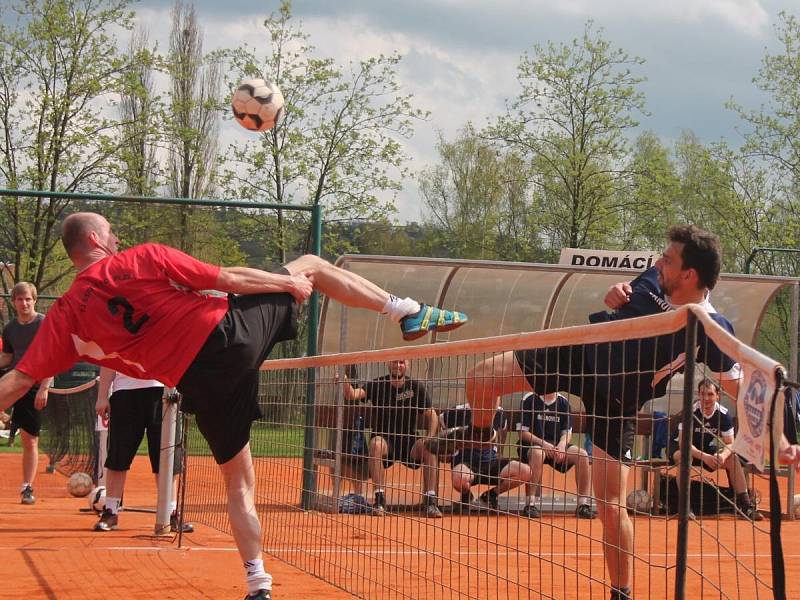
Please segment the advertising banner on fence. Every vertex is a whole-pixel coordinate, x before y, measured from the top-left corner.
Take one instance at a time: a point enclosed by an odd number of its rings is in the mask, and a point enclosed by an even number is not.
[[[563,248],[560,255],[559,264],[564,265],[595,267],[611,269],[630,269],[638,271],[643,271],[651,267],[660,256],[660,252],[650,251],[621,251]]]

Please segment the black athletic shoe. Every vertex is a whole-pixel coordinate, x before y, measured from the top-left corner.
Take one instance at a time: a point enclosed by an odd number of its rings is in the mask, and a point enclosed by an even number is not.
[[[484,428],[476,428],[469,426],[461,426],[443,430],[438,436],[425,441],[425,445],[429,452],[435,455],[451,455],[461,449],[479,444],[490,443],[496,439],[496,432],[492,427]]]
[[[250,594],[246,595],[244,600],[271,600],[271,590],[266,590],[262,589],[255,594]]]
[[[93,529],[95,531],[106,532],[116,530],[118,525],[118,515],[112,513],[110,509],[104,509],[101,514],[99,520],[95,525]]]
[[[459,515],[465,515],[470,513],[472,504],[474,500],[474,498],[471,492],[467,491],[466,493],[462,493],[459,500],[452,503],[452,513]]]
[[[494,511],[498,510],[498,497],[496,493],[492,490],[488,490],[479,496],[479,502],[485,507]]]
[[[597,511],[589,504],[582,504],[578,506],[576,512],[576,516],[581,519],[594,519],[597,515]]]
[[[428,495],[426,494],[423,501],[424,509],[424,513],[426,517],[431,518],[442,518],[443,515],[437,504],[435,496]]]
[[[765,517],[752,505],[741,506],[736,508],[736,517],[740,519],[754,521],[752,522],[762,521]]]
[[[522,516],[533,519],[534,518],[540,518],[541,514],[539,509],[536,505],[529,504],[524,507],[521,513]]]
[[[31,505],[35,503],[35,497],[33,493],[33,489],[30,485],[26,485],[24,489],[21,492],[21,498],[20,503],[26,505]]]
[[[173,512],[170,517],[170,531],[176,534],[179,530],[179,526],[180,520],[179,515],[175,512]],[[184,522],[181,527],[181,533],[190,533],[194,532],[194,528],[192,523]]]

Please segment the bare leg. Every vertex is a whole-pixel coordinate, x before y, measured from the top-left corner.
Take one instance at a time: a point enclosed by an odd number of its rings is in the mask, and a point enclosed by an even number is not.
[[[477,428],[487,428],[491,426],[496,408],[499,403],[499,397],[516,392],[532,391],[512,351],[508,351],[491,357],[478,364],[467,373],[466,380],[466,396],[471,408],[473,426]]]
[[[249,444],[247,444],[235,457],[223,464],[219,465],[225,482],[227,494],[229,516],[234,539],[241,557],[244,562],[261,558],[261,528],[255,505],[255,477]]]
[[[22,463],[23,481],[32,485],[36,476],[39,458],[38,451],[38,436],[34,436],[21,429],[21,433],[23,449],[23,459]]]
[[[105,478],[106,496],[114,498],[122,498],[126,481],[127,471],[119,471],[111,469],[106,469]]]
[[[633,526],[626,509],[627,483],[631,468],[612,458],[596,445],[594,451],[593,471],[594,487],[598,508],[598,514],[603,526],[604,553],[609,573],[611,585],[618,588],[623,587],[630,588],[632,584],[633,564]]]
[[[500,479],[498,484],[495,488],[496,493],[499,495],[505,492],[520,486],[524,482],[529,481],[531,474],[531,470],[529,466],[519,461],[513,460],[499,473]]]
[[[369,448],[369,456],[368,463],[370,475],[373,482],[373,486],[375,490],[384,490],[384,473],[383,460],[388,454],[388,445],[382,436],[374,436],[370,439]]]
[[[425,446],[423,440],[418,439],[413,446],[409,454],[411,459],[418,462],[422,462],[423,466],[423,492],[437,491],[437,478],[438,460],[437,456],[428,451]]]
[[[314,255],[304,255],[284,266],[292,275],[303,273],[311,280],[316,290],[337,301],[348,306],[381,312],[389,298],[390,294],[372,282],[348,270],[337,267],[321,258]]]
[[[567,463],[575,465],[575,471],[577,491],[580,496],[589,497],[591,494],[591,474],[588,455],[584,449],[576,446],[570,446],[567,450]]]
[[[528,464],[530,468],[530,477],[529,481],[526,485],[526,494],[528,497],[536,495],[537,490],[540,488],[543,469],[544,452],[540,446],[529,448],[528,460]]]
[[[464,494],[468,493],[471,487],[474,476],[473,472],[464,464],[462,463],[453,468],[451,476],[453,487],[460,494]]]
[[[741,494],[747,492],[747,483],[743,468],[735,453],[729,456],[724,463],[724,466],[727,472],[730,484],[733,487],[736,494]]]

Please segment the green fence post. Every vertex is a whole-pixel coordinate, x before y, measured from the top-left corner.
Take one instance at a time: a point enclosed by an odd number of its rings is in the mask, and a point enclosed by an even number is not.
[[[316,490],[316,480],[314,475],[313,457],[315,441],[315,394],[316,376],[314,368],[309,368],[307,372],[307,381],[303,461],[303,486],[301,500],[301,507],[307,510],[313,507]],[[309,310],[307,356],[313,356],[318,355],[317,342],[319,323],[319,296],[317,292],[313,292],[309,302]],[[314,205],[312,212],[312,253],[319,256],[321,252],[321,236],[322,230],[321,209],[320,205]]]

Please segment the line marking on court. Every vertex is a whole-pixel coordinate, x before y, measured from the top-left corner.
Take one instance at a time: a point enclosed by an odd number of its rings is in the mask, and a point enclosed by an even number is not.
[[[504,552],[489,551],[459,551],[445,552],[429,550],[406,550],[355,548],[331,548],[325,549],[302,547],[295,548],[266,548],[262,550],[268,554],[302,553],[331,555],[336,554],[351,554],[391,556],[433,555],[442,557],[457,556],[509,556],[522,554],[511,549]],[[185,547],[181,548],[140,546],[114,546],[110,547],[91,547],[81,549],[85,551],[144,552],[181,551],[202,552],[239,552],[235,547]],[[597,557],[602,552],[567,553],[524,553],[523,555],[532,558],[543,558],[550,559],[554,557],[563,558],[567,556],[578,558],[590,558]],[[35,547],[26,546],[22,547],[0,547],[0,551],[63,551],[64,548]],[[710,553],[703,554],[689,553],[686,558],[715,558],[723,560],[734,560],[734,557],[717,555]],[[748,555],[743,558],[749,559],[768,559],[772,556],[768,553],[764,554]],[[676,553],[650,553],[649,557],[675,557]],[[784,559],[800,559],[800,554],[793,555],[785,554]],[[661,568],[665,565],[651,565],[657,568]]]

